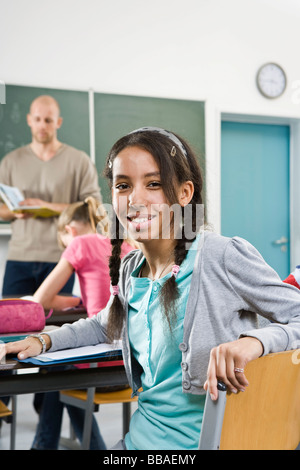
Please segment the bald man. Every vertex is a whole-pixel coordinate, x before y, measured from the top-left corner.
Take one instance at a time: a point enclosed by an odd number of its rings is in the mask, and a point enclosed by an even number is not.
[[[24,205],[40,205],[50,208],[59,213],[71,203],[82,201],[89,195],[101,200],[97,171],[90,159],[85,153],[58,141],[57,132],[62,124],[59,105],[52,96],[38,96],[32,103],[27,118],[27,123],[31,130],[32,140],[30,144],[15,150],[4,157],[0,165],[0,182],[7,185],[18,187],[23,193],[25,197]],[[0,216],[3,220],[11,221],[12,233],[9,247],[2,292],[3,297],[15,296],[32,295],[59,260],[61,252],[57,242],[57,233],[56,229],[57,217],[43,218],[35,218],[27,213],[17,214],[10,211],[6,205],[2,204],[0,208]],[[62,291],[70,294],[72,290],[73,280]]]

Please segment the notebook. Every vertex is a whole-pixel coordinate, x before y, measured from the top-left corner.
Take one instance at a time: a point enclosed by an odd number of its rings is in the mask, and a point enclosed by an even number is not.
[[[59,215],[59,213],[50,209],[46,207],[38,206],[29,206],[21,205],[20,207],[20,202],[24,200],[24,197],[20,190],[16,187],[8,186],[0,183],[0,195],[4,203],[6,204],[10,211],[19,213],[28,212],[33,213],[35,217],[51,217]]]

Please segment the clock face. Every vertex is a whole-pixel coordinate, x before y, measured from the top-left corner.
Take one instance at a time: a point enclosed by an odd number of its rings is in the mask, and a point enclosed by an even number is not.
[[[269,63],[262,66],[259,70],[257,76],[257,85],[260,91],[265,97],[270,98],[276,98],[282,95],[286,87],[286,77],[285,73],[282,68],[278,65],[274,63]]]

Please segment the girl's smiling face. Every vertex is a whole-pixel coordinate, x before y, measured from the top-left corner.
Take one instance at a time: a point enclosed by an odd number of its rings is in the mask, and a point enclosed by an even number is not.
[[[169,204],[164,193],[160,176],[160,170],[152,155],[147,151],[138,147],[127,147],[121,151],[113,161],[113,174],[112,197],[114,209],[120,222],[128,233],[128,236],[138,241],[143,241],[161,238],[162,234],[162,228],[163,212],[169,212]],[[169,226],[170,220],[167,221]]]

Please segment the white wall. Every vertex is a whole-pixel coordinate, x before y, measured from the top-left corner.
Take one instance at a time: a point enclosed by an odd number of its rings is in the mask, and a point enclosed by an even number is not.
[[[1,46],[0,63],[1,79],[8,83],[64,88],[85,89],[91,87],[98,91],[168,97],[199,99],[208,99],[223,107],[247,111],[272,113],[282,111],[295,113],[295,106],[291,103],[292,81],[300,79],[300,67],[298,59],[300,6],[298,0],[176,0],[112,0],[53,0],[47,3],[36,0],[0,0],[1,17],[0,42]],[[257,92],[255,84],[255,73],[261,64],[269,60],[278,61],[288,73],[289,85],[286,95],[278,101],[266,101]]]
[[[78,0],[52,0],[46,3],[39,0],[0,0],[1,27],[0,32],[0,80],[10,84],[41,86],[85,90],[93,87],[94,91],[172,98],[180,98],[206,101],[207,178],[210,221],[218,228],[219,220],[219,121],[221,113],[230,113],[295,118],[300,118],[300,106],[295,99],[297,90],[292,88],[300,78],[299,37],[300,4],[298,0],[181,0]],[[267,100],[260,95],[256,87],[255,78],[258,68],[267,61],[275,61],[282,65],[288,76],[288,85],[285,94],[277,100]]]

